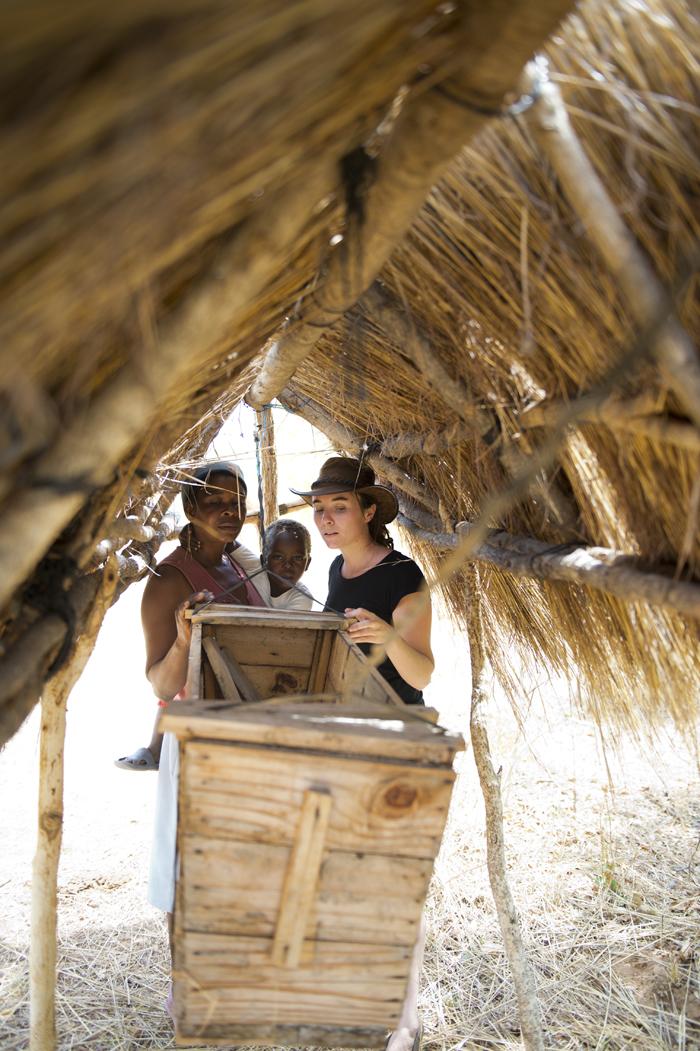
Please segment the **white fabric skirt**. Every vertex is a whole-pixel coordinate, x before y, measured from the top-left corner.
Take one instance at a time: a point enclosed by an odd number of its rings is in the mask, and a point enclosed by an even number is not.
[[[159,767],[156,800],[154,833],[151,856],[148,890],[148,900],[153,906],[166,912],[174,912],[176,871],[177,867],[177,825],[179,762],[179,742],[173,733],[164,733]]]

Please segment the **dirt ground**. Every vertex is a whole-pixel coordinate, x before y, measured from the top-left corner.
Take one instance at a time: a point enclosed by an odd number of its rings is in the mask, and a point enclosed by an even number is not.
[[[524,723],[521,727],[495,687],[489,713],[493,753],[502,771],[507,846],[512,883],[535,968],[549,1047],[567,1049],[668,1049],[700,1051],[700,794],[697,751],[666,726],[656,730],[651,740],[637,741],[628,736],[604,748],[594,725],[573,711],[562,684],[548,682],[545,676],[523,692]],[[133,587],[110,613],[93,657],[70,701],[66,750],[66,813],[60,880],[60,973],[58,997],[61,1048],[118,1049],[173,1047],[171,1025],[163,1010],[167,978],[166,938],[161,918],[144,901],[156,775],[118,771],[112,760],[147,741],[154,707],[143,676],[143,653],[138,620],[139,588]],[[505,961],[486,873],[482,805],[470,751],[463,754],[448,829],[436,867],[428,907],[429,933],[421,997],[426,1047],[453,1051],[520,1047],[512,986]],[[0,925],[0,1048],[4,1051],[28,1046],[27,958],[31,869],[35,824],[38,720],[36,712],[0,756],[0,885],[4,894]],[[439,616],[434,637],[439,669],[427,696],[449,726],[467,731],[468,667],[464,643]],[[310,585],[315,594],[323,590],[326,567],[319,558]]]

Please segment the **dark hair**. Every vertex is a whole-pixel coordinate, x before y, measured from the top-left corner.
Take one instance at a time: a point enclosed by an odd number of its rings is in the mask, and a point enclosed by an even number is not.
[[[189,472],[189,478],[181,485],[181,495],[184,508],[196,506],[202,489],[206,487],[211,476],[215,474],[225,474],[237,479],[242,494],[247,495],[247,488],[243,474],[239,466],[231,462],[216,462],[203,464]]]
[[[388,532],[386,524],[382,520],[380,514],[380,508],[372,498],[366,493],[358,492],[357,495],[360,506],[364,511],[373,506],[376,508],[374,515],[368,524],[369,535],[372,540],[382,546],[393,549],[394,545],[394,541]]]
[[[311,549],[311,537],[307,528],[296,520],[280,518],[274,521],[265,529],[263,543],[261,560],[264,564],[277,537],[282,534],[289,533],[302,545],[305,557],[310,557]]]

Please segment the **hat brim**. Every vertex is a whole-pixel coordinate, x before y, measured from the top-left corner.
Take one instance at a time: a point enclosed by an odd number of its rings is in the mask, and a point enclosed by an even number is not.
[[[336,482],[317,486],[318,487],[304,491],[295,489],[290,487],[290,491],[301,497],[311,506],[314,497],[336,493],[353,492],[362,493],[369,497],[377,506],[379,514],[383,523],[388,524],[396,518],[399,510],[398,501],[393,491],[387,487],[381,485],[361,486],[357,488],[351,484],[343,485]]]

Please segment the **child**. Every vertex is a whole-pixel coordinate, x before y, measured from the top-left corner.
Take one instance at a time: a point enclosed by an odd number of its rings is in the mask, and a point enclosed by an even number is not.
[[[261,564],[268,572],[255,580],[260,580],[259,589],[271,607],[278,609],[311,610],[313,599],[307,588],[298,582],[310,564],[311,537],[308,530],[299,522],[289,519],[278,519],[270,524],[264,534]],[[266,585],[270,588],[268,597]]]

